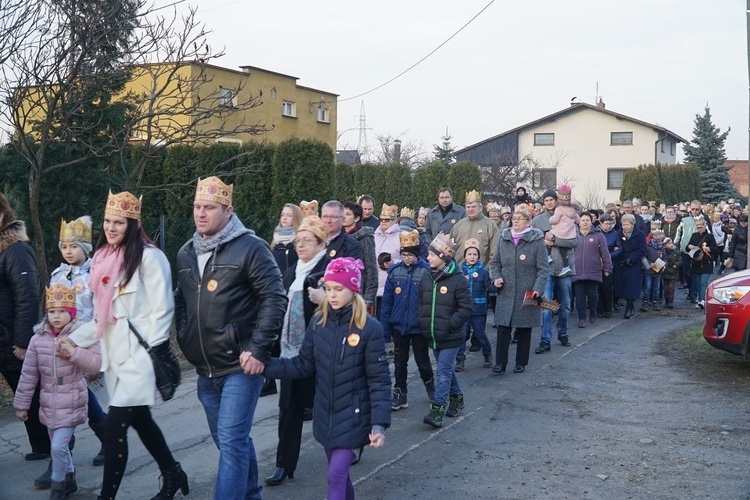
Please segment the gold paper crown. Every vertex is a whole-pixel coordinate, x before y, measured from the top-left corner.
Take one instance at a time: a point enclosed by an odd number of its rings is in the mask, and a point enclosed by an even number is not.
[[[309,202],[304,200],[300,202],[299,206],[302,211],[303,217],[314,216],[318,216],[318,210],[319,204],[317,200],[313,200]]]
[[[511,208],[508,206],[502,206],[500,209],[501,216],[502,215],[507,213],[508,214],[512,213],[511,212]]]
[[[61,225],[59,237],[59,242],[69,242],[86,243],[90,244],[92,239],[92,222],[90,216],[84,216],[67,223],[63,218],[61,221]]]
[[[491,202],[486,205],[486,209],[489,215],[495,214],[499,215],[501,211],[501,208],[497,203]]]
[[[61,284],[55,284],[46,289],[45,299],[46,309],[47,310],[51,308],[65,307],[76,308],[76,295],[75,290],[67,287]]]
[[[480,203],[482,202],[481,195],[482,194],[475,190],[471,190],[473,191],[466,192],[465,199],[465,204],[474,203]]]
[[[403,207],[401,210],[400,214],[400,218],[406,218],[414,220],[415,212],[414,210],[407,207]]]
[[[427,215],[429,211],[429,208],[427,207],[420,207],[419,210],[419,215]]]
[[[383,204],[382,207],[380,217],[382,219],[396,219],[398,215],[398,207],[395,205],[391,205]]]
[[[298,233],[301,231],[308,231],[314,234],[321,242],[326,242],[328,227],[322,219],[316,215],[312,215],[304,217],[296,231]]]
[[[141,208],[142,204],[141,199],[128,192],[123,192],[113,195],[110,189],[108,196],[105,213],[106,214],[124,217],[137,220],[141,220]]]
[[[399,234],[400,246],[403,250],[403,248],[415,247],[419,247],[419,234],[417,230],[412,230],[410,231],[401,231]]]
[[[447,234],[440,232],[433,240],[430,245],[432,249],[436,250],[439,257],[447,256],[451,258],[455,256],[457,245],[455,241]]]
[[[225,206],[230,207],[232,206],[233,184],[228,185],[224,183],[217,177],[213,176],[198,181],[195,197],[195,200],[209,201],[218,203]]]
[[[474,238],[469,238],[464,244],[464,251],[468,250],[469,248],[473,248],[478,250],[479,252],[480,245],[479,247],[480,244],[478,240]]]

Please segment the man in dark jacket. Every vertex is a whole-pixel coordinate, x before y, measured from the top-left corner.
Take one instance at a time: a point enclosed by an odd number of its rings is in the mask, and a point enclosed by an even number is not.
[[[362,195],[357,202],[362,208],[362,226],[371,227],[374,231],[380,226],[380,222],[377,216],[374,215],[374,210],[375,202],[372,196],[368,195]]]
[[[180,250],[177,257],[178,285],[175,294],[175,317],[180,347],[188,360],[196,366],[198,397],[204,407],[212,437],[220,452],[219,464],[215,488],[215,498],[261,499],[257,462],[250,434],[253,416],[264,380],[261,374],[269,358],[272,345],[280,330],[287,303],[280,271],[267,244],[243,226],[232,210],[232,185],[226,185],[215,176],[199,181],[193,207],[196,234]],[[252,367],[247,376],[241,364]]]
[[[440,233],[450,234],[453,227],[458,221],[466,217],[466,212],[464,208],[453,203],[452,192],[448,187],[441,187],[438,193],[438,204],[428,212],[426,224],[426,229],[430,238],[434,238]]]
[[[328,227],[327,254],[329,259],[345,257],[350,257],[364,261],[363,256],[363,250],[361,244],[354,238],[346,233],[343,228],[344,206],[338,201],[332,200],[325,203],[322,208],[322,215],[321,217]],[[368,268],[368,273],[372,271]]]
[[[39,316],[38,274],[33,250],[27,243],[28,239],[24,222],[16,220],[16,215],[5,197],[0,193],[0,372],[14,393],[19,381],[24,357],[30,340],[33,335],[33,328]],[[38,388],[32,401],[27,420],[24,422],[32,451],[24,457],[28,460],[40,460],[50,457],[50,442],[47,428],[39,422],[39,393]],[[49,478],[47,478],[47,488],[49,488]]]

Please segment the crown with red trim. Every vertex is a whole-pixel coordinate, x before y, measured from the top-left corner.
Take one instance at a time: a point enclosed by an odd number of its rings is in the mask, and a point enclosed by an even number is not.
[[[223,182],[217,177],[213,176],[198,181],[195,197],[196,201],[201,200],[215,202],[228,207],[232,207],[233,184],[228,185]]]
[[[59,308],[66,307],[76,309],[76,294],[74,289],[65,286],[61,284],[55,284],[46,289],[45,298],[45,304],[46,310],[53,308]]]
[[[129,192],[123,192],[113,195],[110,189],[108,196],[105,212],[106,214],[124,217],[137,220],[141,220],[141,213],[142,201]]]

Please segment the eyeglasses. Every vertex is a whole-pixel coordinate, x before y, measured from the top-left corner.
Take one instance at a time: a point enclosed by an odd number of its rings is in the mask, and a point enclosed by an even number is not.
[[[317,240],[312,238],[300,238],[302,239],[297,239],[294,241],[294,245],[297,246],[312,244],[317,244]]]
[[[400,255],[402,259],[413,258],[417,257],[413,254],[409,252],[401,252]]]
[[[343,218],[343,216],[325,215],[321,217],[324,220],[333,220]]]

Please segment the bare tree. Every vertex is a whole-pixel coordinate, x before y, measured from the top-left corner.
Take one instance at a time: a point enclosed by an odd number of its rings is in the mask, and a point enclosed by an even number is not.
[[[383,164],[400,163],[407,165],[412,169],[416,168],[427,163],[429,155],[425,152],[423,143],[419,141],[407,139],[403,139],[407,132],[403,132],[395,136],[389,133],[385,134],[377,134],[376,138],[378,145],[378,150],[374,152],[368,152],[368,158],[372,161]],[[398,157],[395,156],[398,150]]]

